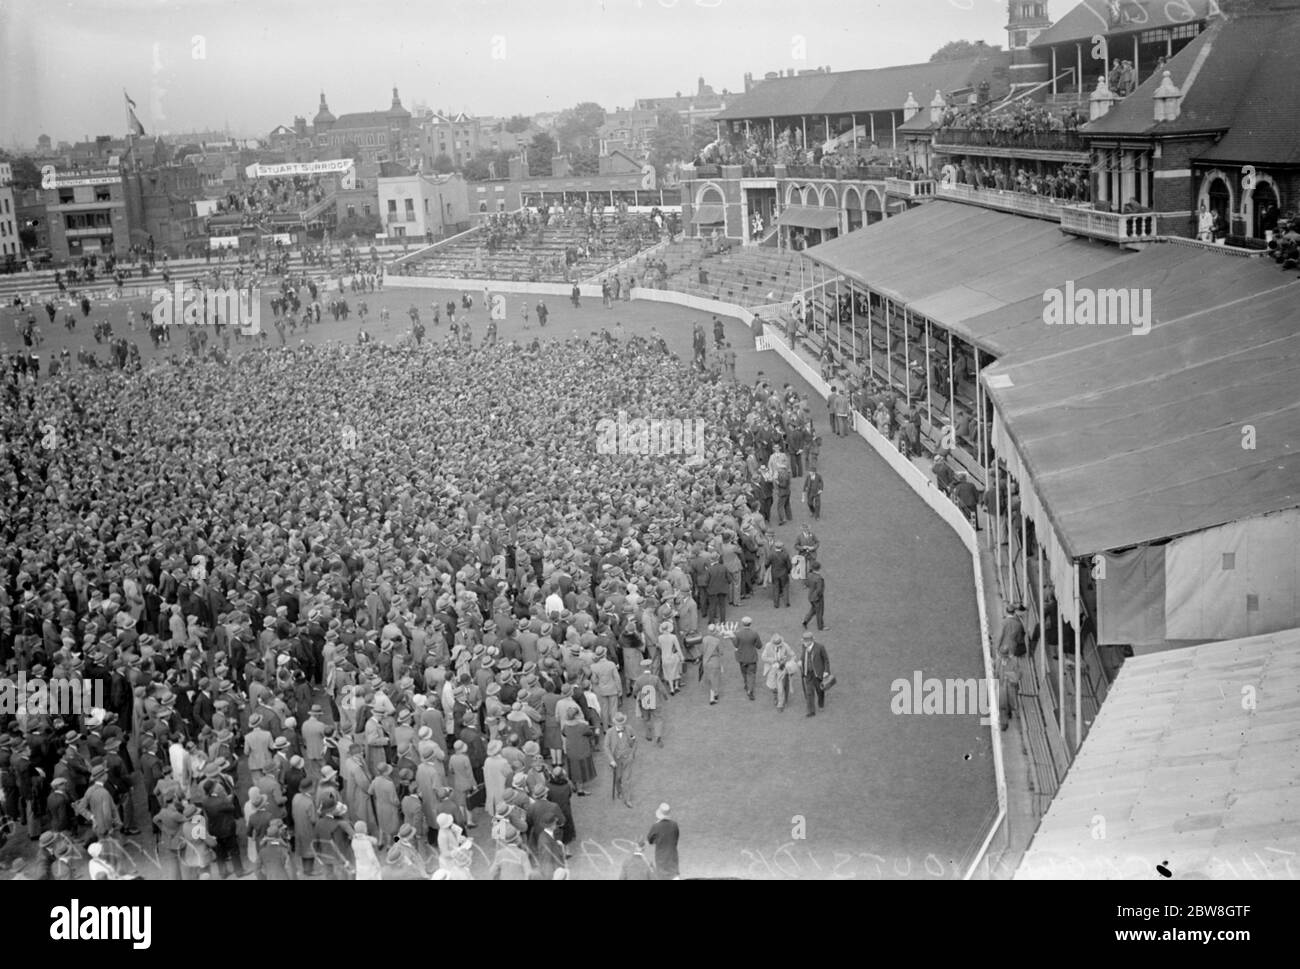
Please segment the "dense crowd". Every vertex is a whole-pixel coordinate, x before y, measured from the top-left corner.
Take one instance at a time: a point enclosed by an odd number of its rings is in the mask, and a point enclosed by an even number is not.
[[[326,190],[320,175],[297,175],[289,177],[253,180],[237,191],[231,191],[218,201],[217,210],[219,214],[242,214],[255,221],[277,214],[298,214],[325,198]]]
[[[1013,164],[992,159],[984,159],[978,164],[969,157],[959,163],[946,166],[942,176],[956,184],[988,189],[1034,195],[1058,200],[1085,203],[1091,199],[1091,182],[1088,169],[1082,166],[1066,165],[1054,170],[1032,171]]]
[[[31,677],[106,683],[104,707],[78,716],[0,716],[0,803],[11,827],[38,839],[37,877],[67,877],[88,845],[91,877],[119,877],[129,867],[124,838],[156,844],[164,878],[241,874],[251,866],[262,878],[470,878],[475,826],[488,830],[492,878],[562,877],[581,816],[572,800],[592,791],[599,761],[623,803],[637,802],[637,744],[664,746],[665,719],[685,661],[697,658],[716,698],[727,610],[766,578],[788,588],[790,556],[771,536],[768,517],[788,518],[791,469],[804,474],[814,434],[807,401],[788,388],[747,387],[671,358],[664,340],[603,335],[559,343],[251,349],[231,360],[176,357],[137,371],[72,368],[50,378],[6,377],[2,389],[0,662]],[[596,452],[594,417],[617,413],[705,421],[704,445],[695,456]],[[794,647],[764,649],[765,670],[779,687],[830,674],[824,649],[807,637],[802,671]],[[658,878],[676,875],[676,829],[664,804],[649,835]],[[806,691],[809,717],[823,697],[820,678]],[[822,628],[819,572],[810,617]],[[639,851],[630,877],[647,877],[651,868]],[[742,669],[754,638],[741,634]]]

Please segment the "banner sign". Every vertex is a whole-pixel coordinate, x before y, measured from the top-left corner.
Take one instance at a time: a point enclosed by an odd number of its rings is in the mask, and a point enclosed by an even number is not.
[[[119,168],[60,172],[47,165],[43,171],[42,188],[49,189],[103,185],[121,181],[122,176]]]
[[[238,236],[228,236],[226,237],[210,237],[210,249],[214,250],[221,249],[235,249],[239,248],[240,241]]]
[[[299,175],[312,175],[340,173],[354,171],[355,163],[351,158],[318,162],[277,164],[268,165],[256,163],[246,167],[245,174],[250,179],[274,177],[287,177]]]

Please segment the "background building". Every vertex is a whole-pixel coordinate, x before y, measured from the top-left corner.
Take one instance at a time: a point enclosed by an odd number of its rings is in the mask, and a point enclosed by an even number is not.
[[[470,224],[466,181],[457,174],[437,176],[416,173],[377,179],[377,194],[384,231],[392,238],[408,238],[432,241],[468,229]]]
[[[127,207],[127,195],[124,177],[119,167],[56,171],[53,188],[41,190],[41,195],[46,207],[50,249],[56,263],[79,259],[85,255],[124,255],[131,244]]]

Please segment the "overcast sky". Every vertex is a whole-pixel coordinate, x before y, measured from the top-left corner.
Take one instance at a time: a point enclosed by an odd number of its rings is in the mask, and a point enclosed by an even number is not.
[[[125,131],[122,90],[129,92],[148,133],[225,127],[245,136],[263,136],[275,125],[314,115],[322,87],[335,114],[388,108],[395,83],[407,108],[415,104],[481,115],[535,114],[594,99],[609,111],[636,99],[693,91],[701,74],[716,89],[742,90],[744,73],[823,66],[844,70],[924,61],[949,40],[966,39],[1006,45],[1004,0],[0,0],[0,143],[32,145],[41,132],[61,141]],[[1070,4],[1055,0],[1051,13],[1059,16]]]

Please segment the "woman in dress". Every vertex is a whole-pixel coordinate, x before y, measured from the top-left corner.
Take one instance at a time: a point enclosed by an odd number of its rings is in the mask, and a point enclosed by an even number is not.
[[[368,833],[368,825],[362,821],[356,821],[353,826],[351,845],[355,868],[355,880],[382,880],[382,870],[376,850],[378,839]]]
[[[571,799],[574,791],[567,774],[563,769],[555,769],[551,773],[548,783],[548,800],[560,807],[564,817],[564,824],[560,832],[560,840],[566,847],[576,841],[576,828],[573,815]]]
[[[391,844],[401,826],[401,805],[396,784],[393,779],[393,766],[384,763],[379,769],[378,775],[371,781],[368,792],[373,799],[379,844],[385,846]]]
[[[596,774],[592,752],[592,740],[594,732],[590,725],[582,718],[580,708],[570,707],[567,713],[567,722],[563,730],[565,755],[567,773],[573,784],[574,792],[579,796],[587,796],[586,786],[594,781]]]
[[[678,636],[673,630],[673,623],[665,622],[660,627],[661,631],[658,640],[662,671],[662,677],[672,695],[676,695],[681,689],[682,672],[684,657]]]

